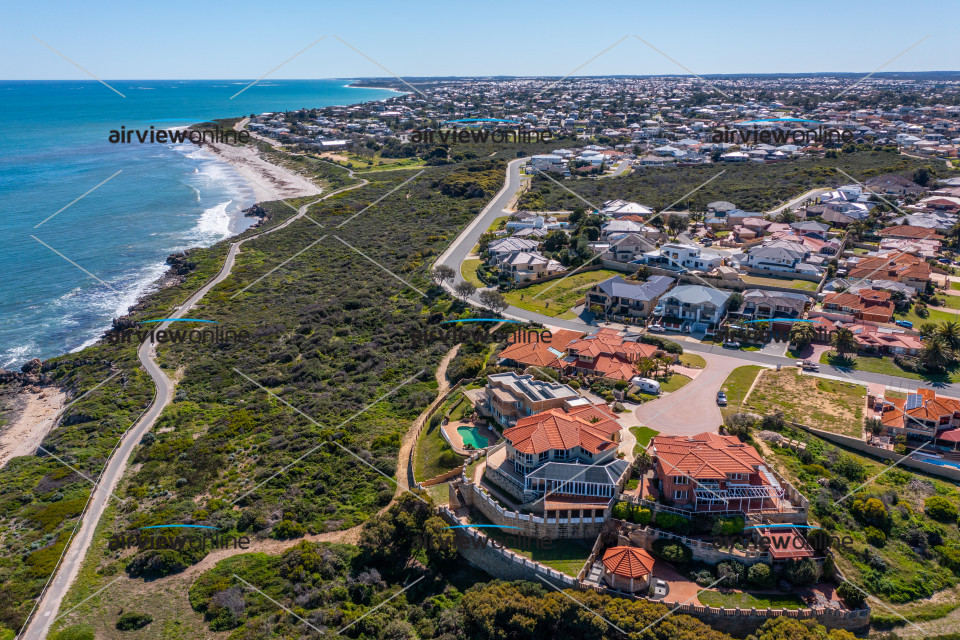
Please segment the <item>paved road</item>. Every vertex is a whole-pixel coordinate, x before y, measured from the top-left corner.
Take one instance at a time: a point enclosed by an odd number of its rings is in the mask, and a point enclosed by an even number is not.
[[[812,189],[796,197],[784,204],[765,213],[768,214],[778,214],[788,207],[793,208],[808,199],[817,197],[823,193],[832,190],[828,188],[815,188],[817,189]]]
[[[497,218],[510,215],[503,210],[516,193],[520,186],[520,168],[530,158],[521,158],[509,162],[506,172],[507,176],[504,186],[465,229],[461,232],[447,250],[437,258],[436,264],[442,264],[452,267],[456,273],[455,284],[463,281],[459,267],[479,241],[480,237]]]
[[[731,371],[744,364],[741,360],[724,355],[704,354],[708,366],[685,386],[656,400],[644,404],[636,409],[635,414],[640,423],[655,429],[666,435],[694,435],[708,431],[715,432],[722,423],[722,417],[716,402],[716,394]]]
[[[82,518],[81,523],[50,583],[43,594],[34,616],[21,636],[22,640],[42,640],[46,636],[63,600],[82,565],[85,555],[93,540],[95,529],[116,486],[123,474],[131,454],[146,432],[150,430],[165,407],[173,400],[174,385],[155,361],[156,353],[154,345],[148,341],[143,343],[138,350],[139,360],[155,384],[156,392],[152,403],[138,421],[124,434],[97,482]],[[364,186],[369,181],[363,180],[358,184],[337,190],[301,206],[296,214],[284,222],[263,232],[232,243],[222,268],[214,278],[193,294],[168,317],[181,318],[215,286],[229,276],[242,243],[285,228],[303,216],[311,205],[342,192]],[[156,330],[165,330],[171,323],[165,321]]]
[[[506,173],[505,186],[438,259],[436,263],[450,266],[456,273],[455,283],[461,282],[460,265],[478,241],[480,236],[496,218],[503,215],[502,210],[520,186],[519,166],[528,159],[518,159],[510,163]],[[863,383],[877,383],[900,389],[911,390],[921,387],[936,389],[938,394],[960,398],[960,383],[953,384],[935,383],[881,374],[851,370],[843,370],[823,364],[819,376]],[[795,366],[795,360],[765,353],[728,350],[721,347],[683,340],[675,340],[688,351],[702,354],[711,353],[737,359],[746,364],[757,364]],[[502,314],[507,318],[539,323],[551,327],[588,332],[603,325],[623,329],[623,325],[611,323],[588,324],[579,318],[564,320],[511,306]],[[779,209],[801,201],[824,189],[813,189],[782,205]],[[480,307],[478,296],[474,295],[469,301],[474,305]],[[444,287],[452,294],[453,286],[445,282]]]

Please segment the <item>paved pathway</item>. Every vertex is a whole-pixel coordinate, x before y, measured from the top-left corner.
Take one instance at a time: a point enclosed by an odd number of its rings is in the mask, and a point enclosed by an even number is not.
[[[693,435],[707,431],[716,431],[722,422],[721,414],[716,402],[716,394],[731,371],[736,368],[748,364],[740,359],[717,354],[702,354],[708,366],[700,372],[698,376],[684,387],[661,398],[641,405],[635,412],[638,422],[667,435]]]

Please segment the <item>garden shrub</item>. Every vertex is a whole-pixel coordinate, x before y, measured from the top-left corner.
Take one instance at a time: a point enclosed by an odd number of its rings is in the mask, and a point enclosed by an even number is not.
[[[651,344],[656,346],[665,352],[680,355],[683,353],[683,349],[681,345],[675,342],[654,335],[646,334],[642,334],[639,339],[640,343]]]
[[[730,588],[734,588],[739,586],[743,583],[746,571],[745,565],[734,560],[717,563],[717,570],[718,586]]]
[[[864,527],[864,534],[867,542],[876,547],[883,547],[886,542],[886,536],[883,531],[871,526]]]
[[[149,624],[153,621],[153,617],[147,614],[132,612],[124,612],[119,617],[116,624],[117,630],[126,631],[141,629]]]
[[[653,515],[650,509],[643,508],[639,508],[634,511],[632,521],[643,526],[650,524]]]
[[[761,563],[750,566],[747,572],[748,581],[753,585],[759,588],[772,588],[776,581],[776,575],[768,564]]]
[[[745,525],[743,516],[735,516],[731,518],[717,518],[712,527],[712,534],[716,535],[731,536],[741,534]]]
[[[614,504],[611,513],[612,517],[621,520],[630,520],[631,511],[629,503],[621,501]]]
[[[942,522],[956,522],[958,517],[958,510],[949,500],[941,496],[933,496],[926,499],[924,503],[924,511],[929,517]]]
[[[135,556],[127,566],[127,572],[132,577],[155,578],[162,577],[183,571],[191,564],[180,552],[172,549],[164,549],[160,550],[148,550]]]
[[[690,527],[690,521],[685,517],[675,514],[662,511],[658,511],[654,520],[658,528],[682,535],[689,533]]]
[[[82,624],[73,625],[49,636],[49,640],[95,640],[95,636],[93,628],[90,625]]]
[[[850,609],[862,609],[866,598],[863,592],[858,589],[847,582],[842,582],[837,588],[837,594]]]
[[[935,549],[939,555],[940,559],[940,563],[944,566],[957,573],[960,573],[960,550],[954,547],[938,546]]]
[[[817,583],[820,577],[821,573],[820,569],[814,561],[809,558],[802,558],[804,559],[788,561],[784,572],[784,576],[788,582],[796,586],[810,586]]]
[[[284,519],[277,523],[273,528],[271,532],[271,537],[277,539],[282,539],[295,538],[303,536],[305,532],[305,528],[300,523],[288,519]]]
[[[681,542],[661,538],[654,541],[652,548],[653,555],[654,555],[674,564],[684,564],[689,562],[692,558],[692,550]]]

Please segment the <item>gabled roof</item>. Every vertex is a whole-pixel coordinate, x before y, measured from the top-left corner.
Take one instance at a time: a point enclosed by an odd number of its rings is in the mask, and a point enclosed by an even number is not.
[[[620,276],[615,276],[596,285],[599,290],[608,295],[630,300],[647,301],[654,300],[667,291],[676,280],[668,276],[651,276],[645,283],[631,282]]]
[[[724,305],[732,293],[720,291],[712,288],[699,285],[683,285],[675,288],[664,297],[681,303],[698,304],[709,302],[718,307]]]

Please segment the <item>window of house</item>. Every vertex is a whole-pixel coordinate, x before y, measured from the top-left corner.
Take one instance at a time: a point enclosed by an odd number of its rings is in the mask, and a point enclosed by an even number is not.
[[[687,484],[688,480],[688,476],[676,476],[673,478],[674,484],[680,485],[684,485]]]
[[[687,496],[687,490],[675,490],[673,498],[675,500],[686,500]]]
[[[539,462],[543,462],[549,459],[549,451],[544,451],[546,452],[540,452],[538,456],[538,460]]]

